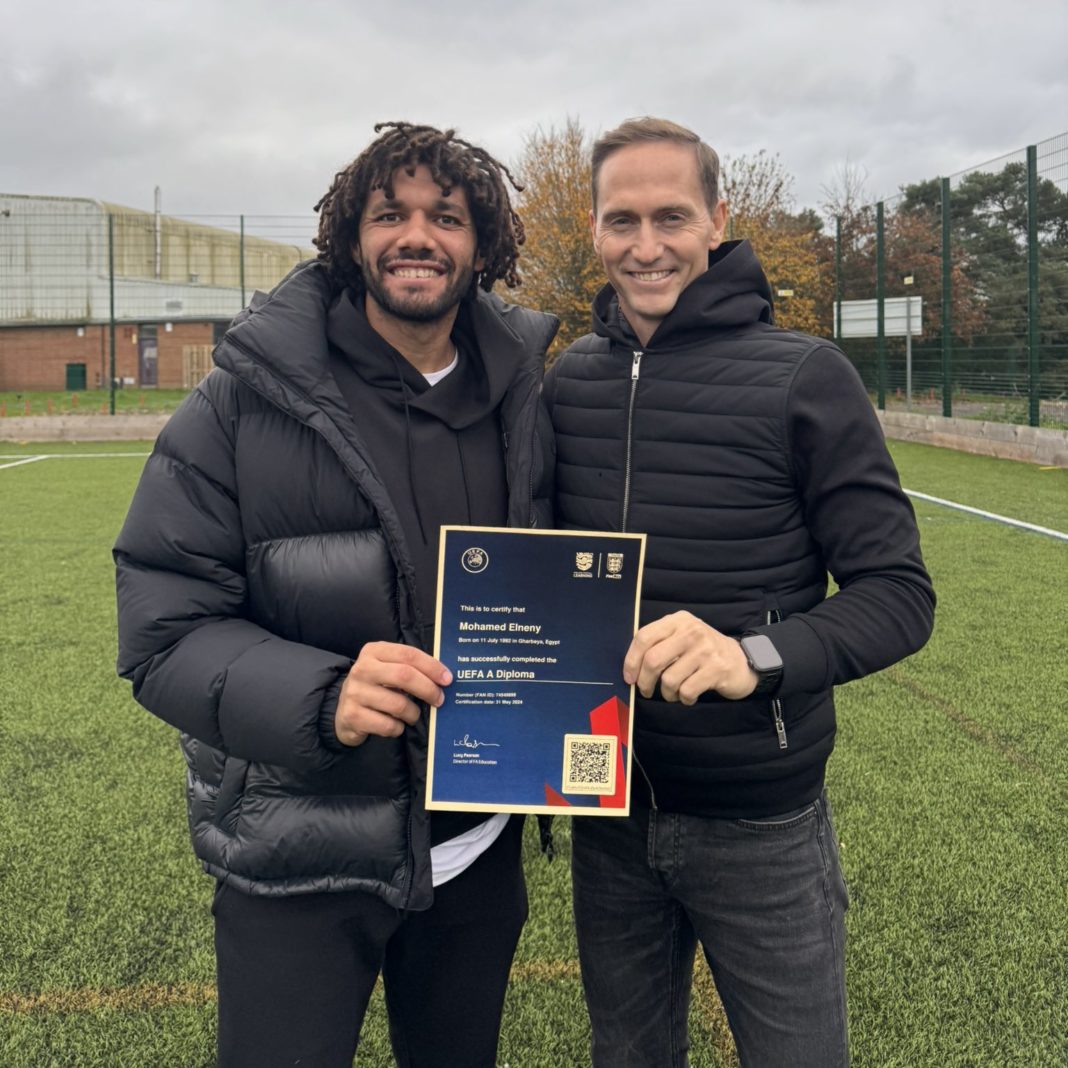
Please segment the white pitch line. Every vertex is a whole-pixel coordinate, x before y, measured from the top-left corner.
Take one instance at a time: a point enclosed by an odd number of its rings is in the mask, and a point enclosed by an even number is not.
[[[998,514],[905,488],[904,492],[909,496],[1002,523],[1011,526],[1052,537],[1059,540],[1068,541],[1068,533],[1063,532],[1018,520]],[[11,456],[0,455],[0,459],[14,459],[11,463],[0,464],[0,470],[11,468],[48,459],[89,458],[113,458],[130,457],[147,458],[151,453],[123,453],[93,453],[79,454],[75,453],[45,454],[15,459]]]
[[[0,464],[0,470],[19,466],[40,461],[49,458],[44,455],[36,455],[38,456],[25,457],[16,460],[10,463]],[[8,457],[0,457],[6,459]]]
[[[43,454],[35,456],[25,461],[51,459],[86,458],[110,458],[133,457],[145,458],[151,455],[150,453],[116,452],[101,452],[99,453],[75,453]],[[0,454],[0,460],[13,460],[20,459],[19,454]],[[16,466],[15,463],[3,466]]]
[[[1015,527],[1038,533],[1068,542],[1068,533],[1029,523],[955,502],[904,488],[905,493],[912,497],[958,510]]]

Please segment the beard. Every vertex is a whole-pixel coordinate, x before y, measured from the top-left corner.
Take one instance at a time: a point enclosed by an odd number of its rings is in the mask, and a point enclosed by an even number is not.
[[[361,259],[360,266],[365,289],[383,311],[397,319],[411,322],[430,323],[442,319],[456,308],[471,287],[474,275],[474,263],[470,262],[459,267],[448,258],[422,257],[446,269],[446,287],[437,297],[417,292],[407,294],[388,289],[384,281],[385,271],[380,264],[373,264]],[[406,260],[415,259],[409,256]]]

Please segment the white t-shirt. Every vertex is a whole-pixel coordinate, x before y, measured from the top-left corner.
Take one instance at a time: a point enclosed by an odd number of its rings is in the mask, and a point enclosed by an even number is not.
[[[433,886],[437,887],[459,875],[496,841],[509,820],[508,813],[496,813],[488,819],[458,836],[432,847],[431,855]]]
[[[454,355],[452,361],[445,367],[434,372],[424,373],[424,377],[431,386],[435,385],[458,367],[458,349],[454,349]]]

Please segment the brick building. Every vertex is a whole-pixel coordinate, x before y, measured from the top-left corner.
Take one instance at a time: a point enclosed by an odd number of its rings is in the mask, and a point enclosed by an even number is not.
[[[270,289],[294,264],[315,254],[309,241],[314,219],[271,220],[271,232],[293,231],[301,238],[295,243],[246,234],[245,217],[235,216],[220,226],[78,198],[0,195],[0,391],[108,389],[114,336],[114,374],[118,385],[140,388],[191,388],[210,367],[210,349],[255,289]]]

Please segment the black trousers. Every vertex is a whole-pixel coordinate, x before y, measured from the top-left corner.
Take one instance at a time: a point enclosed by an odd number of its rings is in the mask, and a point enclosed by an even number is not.
[[[521,863],[522,817],[513,817],[496,842],[465,872],[436,889],[433,907],[425,912],[400,912],[367,893],[310,894],[285,897],[250,896],[220,883],[214,901],[218,994],[218,1068],[351,1068],[366,1007],[378,975],[382,973],[392,1047],[399,1068],[494,1068],[509,969],[528,909]]]

